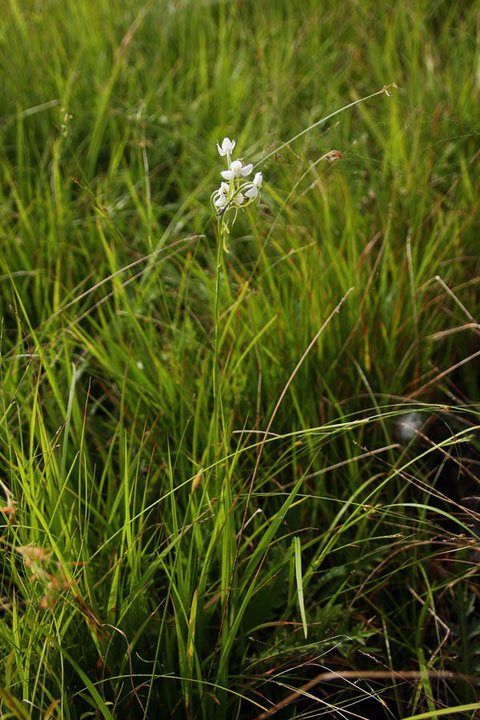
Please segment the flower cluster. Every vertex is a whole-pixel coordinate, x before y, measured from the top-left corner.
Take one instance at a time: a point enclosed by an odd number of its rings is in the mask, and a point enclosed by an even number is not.
[[[252,172],[254,167],[251,163],[244,165],[240,159],[232,160],[232,155],[236,142],[224,137],[222,145],[216,144],[220,156],[226,156],[228,168],[220,173],[224,180],[216,191],[212,194],[211,202],[215,212],[218,216],[222,216],[231,208],[237,209],[246,207],[258,198],[263,179],[261,171],[255,174],[253,181],[245,180]]]

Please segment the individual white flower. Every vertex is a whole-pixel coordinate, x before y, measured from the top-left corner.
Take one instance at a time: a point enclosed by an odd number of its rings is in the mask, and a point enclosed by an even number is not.
[[[228,200],[229,184],[222,182],[219,189],[215,192],[214,197],[214,205],[219,208],[223,207],[227,204]]]
[[[231,140],[226,136],[223,140],[221,147],[217,142],[218,152],[220,156],[224,156],[232,153],[234,148],[235,148],[236,142]]]
[[[256,172],[253,182],[248,188],[245,192],[245,197],[253,198],[257,197],[259,193],[259,189],[261,188],[263,180],[262,172]]]
[[[225,171],[221,172],[222,177],[227,180],[231,180],[242,177],[246,177],[252,172],[253,168],[253,164],[250,164],[243,166],[243,163],[239,160],[234,160],[230,165],[230,169]]]
[[[237,205],[241,206],[244,202],[245,199],[243,194],[240,192],[238,192],[234,197],[234,201]]]

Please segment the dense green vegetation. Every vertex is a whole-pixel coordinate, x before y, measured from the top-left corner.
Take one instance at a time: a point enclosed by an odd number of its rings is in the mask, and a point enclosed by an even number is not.
[[[480,709],[479,504],[479,178],[480,3],[433,0],[412,2],[252,0],[3,0],[0,24],[1,101],[0,132],[0,308],[1,314],[0,475],[1,537],[0,718],[56,720],[151,718],[214,720],[266,718],[474,718]],[[209,203],[225,165],[215,146],[225,136],[236,139],[238,155],[255,163],[313,123],[393,82],[399,87],[354,105],[308,131],[260,165],[265,180],[259,203],[239,213],[217,262],[218,228]],[[332,162],[323,157],[334,149],[344,156]]]

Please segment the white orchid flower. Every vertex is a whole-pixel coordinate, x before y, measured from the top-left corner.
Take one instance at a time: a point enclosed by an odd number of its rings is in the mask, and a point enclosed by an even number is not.
[[[229,184],[222,182],[219,189],[215,192],[214,197],[214,205],[219,208],[223,207],[227,204],[228,200]]]
[[[230,170],[222,171],[221,176],[226,180],[232,180],[248,176],[252,172],[253,168],[253,164],[248,164],[244,166],[240,160],[236,160],[230,163]]]
[[[227,137],[225,137],[222,142],[221,146],[217,143],[218,152],[220,156],[224,156],[232,153],[236,145],[236,141],[232,141]]]
[[[257,172],[253,180],[248,181],[247,178],[252,172],[255,166],[251,163],[245,164],[239,159],[232,160],[232,154],[236,145],[235,141],[225,137],[221,144],[217,143],[217,149],[220,156],[226,156],[227,169],[221,172],[222,181],[219,188],[213,192],[210,198],[211,207],[217,218],[221,218],[221,226],[223,234],[223,249],[228,252],[225,240],[228,229],[229,222],[227,217],[229,210],[233,211],[232,215],[234,223],[239,209],[244,209],[257,200],[263,181],[262,172]]]
[[[260,187],[261,188],[263,180],[263,176],[261,172],[256,172],[253,182],[248,188],[245,192],[245,196],[250,198],[254,198],[258,196]]]

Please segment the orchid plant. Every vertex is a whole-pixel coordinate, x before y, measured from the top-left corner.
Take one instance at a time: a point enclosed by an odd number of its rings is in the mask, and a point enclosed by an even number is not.
[[[228,224],[226,220],[226,213],[230,210],[237,212],[239,208],[243,209],[258,199],[263,180],[262,172],[255,173],[253,181],[245,180],[252,172],[255,167],[251,163],[244,165],[242,161],[238,159],[232,160],[232,156],[236,142],[225,137],[220,146],[217,142],[217,147],[219,155],[226,158],[228,168],[220,173],[223,179],[218,189],[211,195],[211,206],[217,217],[222,219],[222,234],[228,233]],[[224,250],[228,252],[224,240]]]
[[[220,286],[222,272],[225,272],[223,254],[229,252],[226,242],[226,237],[229,232],[228,222],[231,209],[234,213],[233,222],[239,209],[244,209],[258,199],[263,179],[261,171],[255,174],[253,181],[247,179],[253,171],[255,166],[251,163],[245,164],[239,159],[233,159],[232,155],[236,145],[235,141],[225,136],[220,146],[217,142],[217,149],[220,156],[226,158],[227,168],[221,172],[222,181],[218,189],[212,193],[210,203],[217,220],[218,235],[215,290],[215,347],[212,378],[213,384],[214,408],[214,416],[220,420],[215,424],[216,432],[214,446],[217,447],[220,440],[219,427],[222,427],[223,438],[227,438],[227,430],[225,426],[222,406],[220,366]]]

